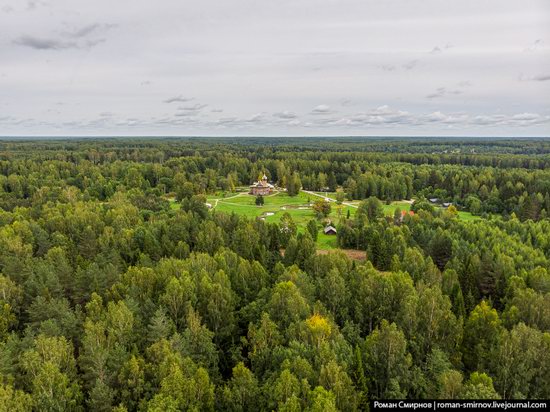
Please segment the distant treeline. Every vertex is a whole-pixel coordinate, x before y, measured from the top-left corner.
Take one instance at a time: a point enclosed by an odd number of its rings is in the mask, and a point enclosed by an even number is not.
[[[293,144],[287,139],[266,139],[262,142],[249,138],[240,143],[228,143],[212,138],[207,140],[181,139],[123,140],[112,139],[86,140],[0,142],[0,205],[6,209],[27,205],[38,188],[46,186],[48,181],[59,178],[67,184],[75,186],[97,199],[105,200],[120,188],[136,188],[164,193],[181,191],[184,182],[191,182],[195,193],[211,193],[218,190],[231,191],[237,186],[250,184],[265,172],[269,179],[283,187],[301,185],[308,190],[335,190],[342,186],[349,199],[362,199],[375,196],[383,200],[396,200],[414,197],[437,198],[444,202],[454,202],[458,207],[476,213],[516,214],[520,219],[538,219],[547,216],[550,209],[550,142],[545,140],[496,141],[392,140],[385,141],[352,139],[330,140],[311,140],[304,138]]]

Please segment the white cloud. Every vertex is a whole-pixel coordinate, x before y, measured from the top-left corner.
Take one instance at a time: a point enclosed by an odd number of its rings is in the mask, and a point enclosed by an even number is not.
[[[330,106],[323,104],[321,104],[312,109],[311,114],[318,115],[325,115],[333,113],[333,112]]]
[[[549,135],[550,96],[550,6],[546,0],[448,0],[442,8],[439,0],[396,0],[392,5],[376,0],[283,0],[275,6],[265,2],[204,0],[199,2],[166,0],[161,7],[152,2],[98,0],[76,4],[71,0],[8,1],[0,13],[0,52],[2,59],[0,109],[3,118],[1,134],[26,135],[121,134],[131,127],[131,134],[253,134],[392,134],[441,134],[452,124],[453,133],[503,135]],[[112,116],[96,115],[108,111]]]

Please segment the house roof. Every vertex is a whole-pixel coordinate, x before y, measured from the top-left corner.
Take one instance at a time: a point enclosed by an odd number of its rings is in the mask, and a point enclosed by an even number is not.
[[[249,186],[252,188],[271,188],[275,187],[273,185],[266,182],[261,181],[257,181],[259,182],[256,182]]]
[[[324,227],[324,232],[325,234],[331,231],[335,232],[335,233],[337,232],[336,228],[331,225]]]

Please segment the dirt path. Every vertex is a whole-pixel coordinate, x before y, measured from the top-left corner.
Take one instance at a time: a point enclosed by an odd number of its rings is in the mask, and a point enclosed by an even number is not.
[[[364,261],[366,260],[366,253],[365,251],[350,249],[334,249],[326,250],[322,249],[324,250],[317,250],[317,255],[326,255],[328,254],[341,252],[353,260]]]
[[[238,194],[225,198],[219,198],[215,199],[215,203],[212,208],[213,209],[215,209],[217,207],[218,203],[220,200],[223,201],[230,199],[232,199],[240,196],[244,194],[242,193],[236,193]]]
[[[301,190],[305,193],[322,198],[330,202],[337,202],[336,200],[326,196],[317,194],[317,193],[311,191],[303,190]],[[358,208],[358,206],[347,202],[342,202],[343,205],[348,206],[354,208]]]
[[[224,198],[219,198],[215,199],[215,203],[211,209],[215,209],[220,201],[223,203],[230,204],[228,205],[242,206],[241,204],[237,204],[230,202],[225,202],[228,200],[245,195],[250,195],[247,193],[242,192],[232,196]],[[276,192],[269,195],[263,197],[272,197],[276,196],[280,194],[280,191],[276,191]]]

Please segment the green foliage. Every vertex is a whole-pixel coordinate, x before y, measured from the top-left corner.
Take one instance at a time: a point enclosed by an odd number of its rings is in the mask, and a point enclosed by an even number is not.
[[[313,205],[313,209],[319,218],[323,218],[328,216],[331,212],[331,206],[330,202],[323,199],[319,199],[321,200],[316,200]]]
[[[386,320],[382,320],[380,327],[376,329],[366,338],[364,351],[366,360],[365,365],[367,372],[366,376],[372,376],[373,382],[371,392],[374,399],[394,399],[405,398],[407,395],[412,362],[411,355],[407,352],[406,345],[406,340],[403,332],[398,329],[395,323],[389,324]]]
[[[4,411],[23,412],[28,412],[32,411],[33,401],[32,396],[23,392],[23,391],[14,389],[11,385],[0,385],[0,410]]]
[[[474,372],[464,386],[461,396],[464,399],[498,399],[499,397],[494,389],[492,380],[487,374],[483,373]]]
[[[398,141],[316,139],[296,142],[281,138],[261,147],[255,142],[164,140],[3,142],[0,151],[0,410],[98,411],[263,410],[313,411],[366,410],[370,399],[399,398],[550,399],[550,145],[543,141],[428,141],[413,145]],[[317,212],[337,225],[338,237],[319,234],[319,224],[305,202],[319,199],[299,191],[303,188],[337,200],[336,211],[323,199],[314,203]],[[283,191],[271,196],[254,198],[245,193],[250,177],[265,172]],[[356,250],[318,251],[319,244]]]
[[[306,227],[311,237],[314,241],[317,241],[318,235],[318,226],[316,221],[314,220],[310,220],[307,225]]]
[[[383,206],[379,199],[374,196],[372,196],[365,200],[361,202],[358,208],[358,214],[364,214],[368,219],[372,221],[383,216],[384,214],[383,210]]]

